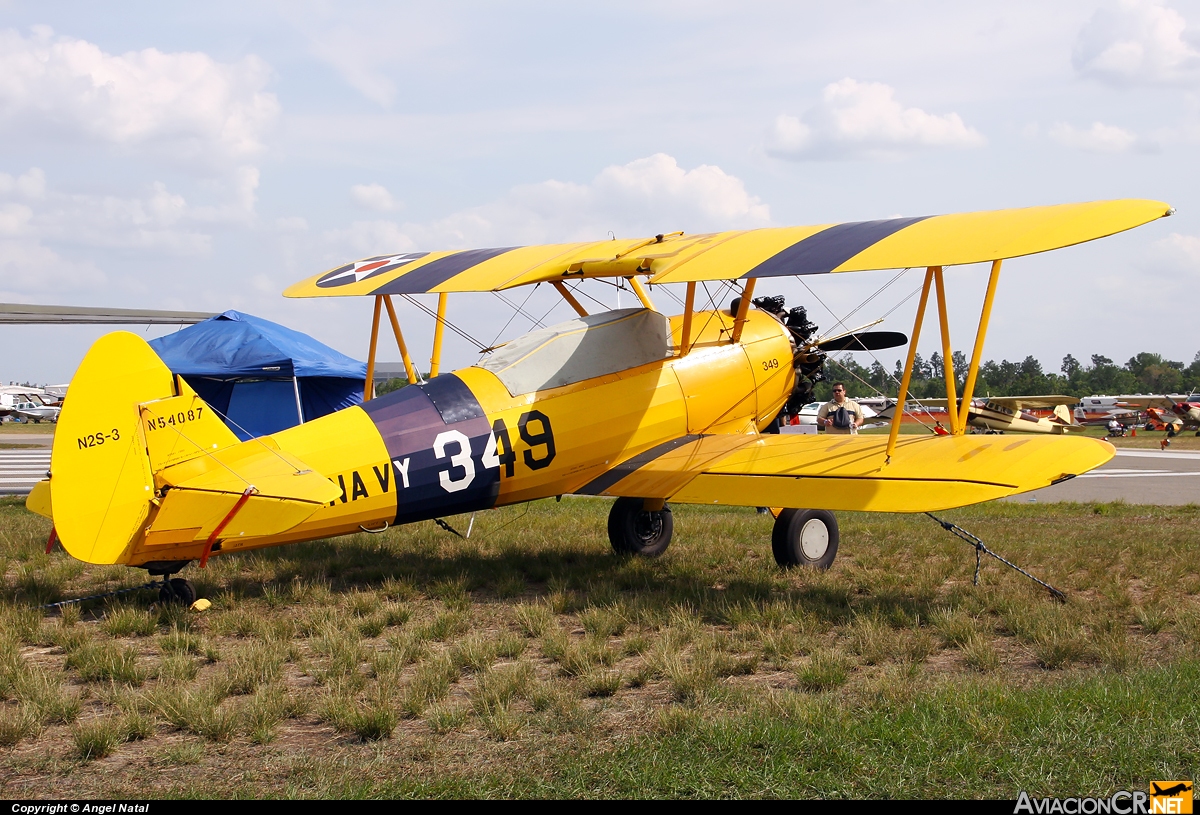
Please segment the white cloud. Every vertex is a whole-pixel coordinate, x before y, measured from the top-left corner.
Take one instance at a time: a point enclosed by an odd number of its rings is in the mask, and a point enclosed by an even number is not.
[[[12,203],[0,204],[0,236],[8,237],[21,235],[27,233],[33,212],[31,208],[25,205]]]
[[[225,180],[211,181],[205,185],[218,195],[226,199],[226,203],[220,205],[196,207],[189,211],[189,216],[198,221],[218,223],[251,223],[256,219],[255,206],[257,202],[257,190],[260,180],[260,173],[257,168],[250,166],[242,166],[234,169]]]
[[[398,207],[398,203],[387,189],[378,183],[360,184],[351,186],[351,197],[356,204],[367,209],[380,212],[392,211]]]
[[[1052,126],[1048,132],[1049,137],[1062,146],[1091,152],[1108,153],[1120,153],[1136,149],[1142,152],[1152,152],[1156,149],[1153,144],[1141,138],[1137,134],[1119,127],[1095,122],[1086,130],[1075,128],[1068,124],[1060,122]]]
[[[390,107],[397,91],[394,82],[380,69],[379,62],[400,50],[396,43],[381,43],[382,48],[371,47],[363,42],[364,32],[341,26],[311,35],[310,43],[315,56],[331,65],[348,84],[367,98],[384,107]]]
[[[906,108],[895,98],[895,90],[889,85],[846,78],[825,87],[819,102],[799,116],[780,115],[768,131],[766,139],[766,152],[776,157],[794,160],[840,158],[893,158],[916,149],[942,147],[964,148],[982,146],[987,140],[976,130],[966,125],[957,113],[931,114],[914,107]]]
[[[49,27],[37,26],[29,38],[11,29],[0,31],[0,118],[6,128],[56,132],[126,147],[156,146],[176,160],[235,160],[259,152],[265,132],[279,114],[280,107],[275,95],[263,91],[272,73],[264,61],[251,55],[233,63],[221,63],[200,52],[167,53],[151,48],[116,56],[103,52],[99,46],[81,39],[54,35]]]
[[[1180,284],[1193,286],[1200,278],[1200,237],[1173,233],[1168,236],[1151,244],[1146,260],[1142,265],[1149,272],[1173,279]]]
[[[1098,9],[1078,35],[1073,52],[1073,65],[1080,74],[1114,85],[1134,85],[1175,84],[1193,82],[1200,76],[1200,54],[1181,14],[1158,0],[1118,0]]]
[[[78,262],[65,259],[54,251],[32,239],[18,239],[12,240],[0,238],[0,297],[9,300],[20,300],[29,295],[41,295],[52,294],[60,299],[65,291],[88,291],[97,289],[106,283],[107,277],[90,261]]]
[[[38,199],[45,195],[45,179],[44,172],[39,168],[34,167],[16,178],[4,173],[0,173],[0,195],[16,194],[26,198]]]
[[[350,250],[361,255],[389,252],[529,244],[605,238],[611,230],[617,237],[633,237],[673,231],[701,232],[735,228],[751,228],[771,225],[769,207],[746,191],[743,181],[710,164],[686,170],[673,157],[660,153],[624,164],[606,167],[590,183],[582,184],[553,180],[515,187],[506,196],[485,205],[466,209],[429,224],[397,223],[384,220],[358,222],[345,229],[326,232],[324,241],[336,251]]]
[[[64,247],[76,247],[98,255],[97,250],[140,250],[181,257],[210,254],[213,239],[202,226],[215,222],[243,224],[254,215],[246,215],[246,207],[253,207],[253,187],[257,185],[258,173],[252,168],[234,174],[232,202],[221,206],[192,207],[185,198],[158,181],[148,185],[143,194],[131,197],[66,192],[47,185],[44,173],[36,167],[18,176],[0,174],[0,283],[8,292],[29,292],[85,290],[104,283],[107,278],[93,262],[68,261],[60,254]]]

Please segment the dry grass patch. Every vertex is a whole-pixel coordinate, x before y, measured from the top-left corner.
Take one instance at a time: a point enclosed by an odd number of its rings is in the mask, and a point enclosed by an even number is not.
[[[829,572],[777,571],[769,549],[770,520],[733,508],[677,507],[678,543],[661,559],[613,558],[604,535],[605,502],[576,498],[558,505],[532,505],[522,523],[506,525],[526,508],[496,510],[492,538],[463,542],[425,523],[383,533],[224,556],[190,577],[215,606],[203,615],[172,606],[144,612],[152,597],[71,606],[51,616],[27,606],[33,596],[57,591],[77,597],[131,584],[141,577],[124,568],[69,565],[63,553],[42,554],[48,524],[1,500],[0,565],[0,746],[21,745],[5,754],[4,770],[20,783],[43,776],[63,795],[110,797],[143,789],[151,771],[164,795],[553,797],[812,796],[814,789],[851,796],[837,779],[853,777],[863,756],[872,757],[871,795],[925,798],[972,779],[972,789],[1002,798],[995,777],[1037,788],[1036,766],[1056,766],[1082,788],[1095,786],[1078,769],[1101,764],[1138,778],[1152,767],[1194,767],[1188,743],[1155,743],[1151,765],[1135,743],[1089,718],[1095,757],[1067,756],[1046,733],[1046,722],[1071,727],[1074,708],[1113,721],[1155,708],[1150,697],[1121,701],[1156,681],[1173,694],[1200,650],[1200,575],[1195,570],[1194,536],[1200,509],[997,505],[955,512],[953,519],[1032,572],[1068,590],[1070,602],[1059,606],[1018,576],[989,563],[975,587],[972,552],[921,517],[842,514],[842,555]],[[951,744],[979,746],[971,768],[956,762]],[[1040,713],[1025,704],[1039,693],[1062,701]],[[1022,734],[1021,751],[1004,750],[1014,732]],[[811,757],[798,775],[796,743]],[[1171,703],[1183,711],[1199,690]],[[1131,534],[1153,526],[1153,541]],[[764,759],[748,772],[745,754]]]

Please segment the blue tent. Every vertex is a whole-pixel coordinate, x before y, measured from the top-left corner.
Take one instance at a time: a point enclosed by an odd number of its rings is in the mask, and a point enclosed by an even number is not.
[[[366,363],[349,358],[304,334],[258,317],[231,310],[149,343],[173,372],[182,376],[195,391],[222,416],[235,434],[243,440],[272,433],[362,402]]]

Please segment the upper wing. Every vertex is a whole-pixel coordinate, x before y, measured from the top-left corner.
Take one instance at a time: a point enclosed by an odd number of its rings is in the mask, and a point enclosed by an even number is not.
[[[683,503],[797,507],[819,509],[894,512],[927,512],[967,505],[1043,487],[1098,467],[1113,457],[1114,447],[1097,439],[1056,437],[958,436],[901,437],[891,463],[885,463],[887,437],[880,435],[825,436],[787,435],[742,436],[714,435],[665,446],[657,456],[653,450],[622,463],[580,493],[655,498]]]
[[[1157,408],[1170,410],[1176,403],[1185,399],[1187,397],[1181,396],[1174,401],[1166,396],[1125,395],[1119,397],[1116,407],[1141,409],[1150,408]]]
[[[291,286],[283,293],[289,297],[369,295],[500,290],[526,284],[592,277],[647,275],[652,283],[664,283],[815,274],[897,268],[959,265],[1027,255],[1093,240],[1138,226],[1174,212],[1167,204],[1151,200],[1127,199],[1063,205],[811,226],[756,229],[684,236],[681,232],[649,238],[458,251],[416,252],[377,256],[350,263]]]
[[[1013,409],[1036,408],[1054,408],[1060,405],[1074,405],[1079,403],[1080,398],[1063,395],[1043,395],[1041,396],[1020,396],[1000,397],[990,396],[986,398],[989,403],[996,404]]]

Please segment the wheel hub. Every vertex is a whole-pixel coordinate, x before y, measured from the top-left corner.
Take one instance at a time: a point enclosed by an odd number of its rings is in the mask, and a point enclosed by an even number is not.
[[[800,548],[805,558],[814,561],[818,560],[826,554],[829,546],[829,530],[823,522],[814,518],[807,521],[803,526],[800,533]]]
[[[662,531],[663,523],[660,512],[644,512],[639,515],[635,523],[635,532],[642,541],[647,543],[658,537]]]

